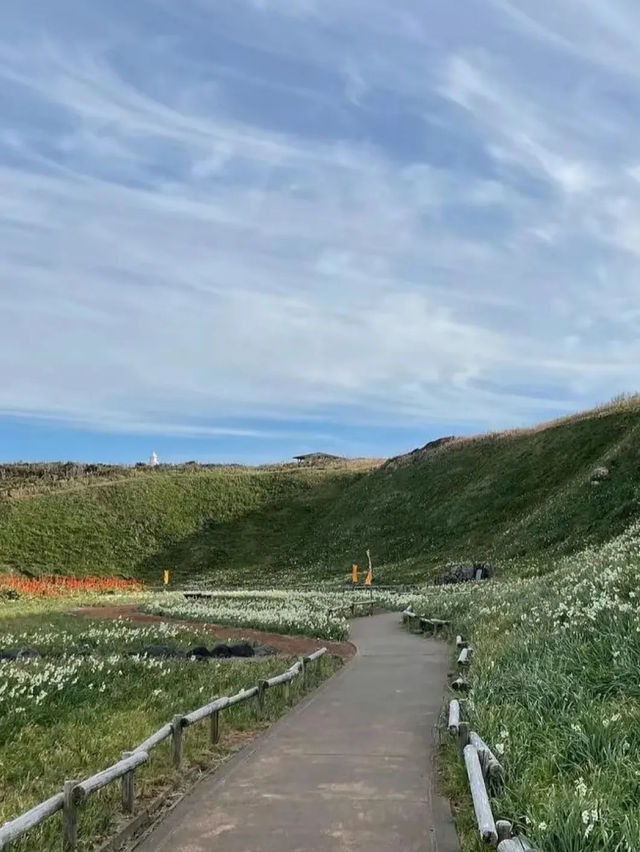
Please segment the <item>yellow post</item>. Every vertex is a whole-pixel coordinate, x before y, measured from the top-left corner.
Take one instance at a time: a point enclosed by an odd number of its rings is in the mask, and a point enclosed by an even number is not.
[[[170,576],[170,571],[165,569],[163,572],[163,578],[164,584],[165,586],[169,584]]]

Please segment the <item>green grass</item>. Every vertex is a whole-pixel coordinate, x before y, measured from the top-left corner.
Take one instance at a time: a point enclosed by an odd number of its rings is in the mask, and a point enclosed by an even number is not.
[[[214,662],[204,664],[184,659],[148,660],[130,654],[153,642],[171,643],[184,650],[204,640],[209,647],[214,641],[210,633],[170,626],[98,621],[43,611],[45,604],[40,603],[40,613],[0,620],[0,647],[35,646],[44,657],[27,663],[0,663],[0,824],[59,791],[65,779],[86,777],[119,760],[122,752],[135,746],[177,713],[186,713],[221,695],[229,695],[286,669],[291,661],[278,657],[257,662]],[[259,729],[286,710],[282,689],[267,693],[266,717],[257,719],[254,701],[239,705],[221,714],[221,744],[210,748],[206,722],[185,731],[185,769],[219,764],[253,730]],[[80,825],[81,849],[91,849],[97,839],[113,831],[120,809],[118,784],[114,784],[82,804]],[[164,788],[182,784],[185,774],[172,769],[168,742],[152,752],[151,760],[137,774],[137,793],[145,799]],[[60,816],[56,816],[11,847],[22,852],[59,848],[61,840]],[[310,669],[310,687],[332,672],[340,663],[333,658],[324,658]],[[91,657],[78,657],[73,651],[85,645],[92,648]],[[302,688],[295,680],[291,700],[298,700]]]
[[[435,450],[415,453],[382,465],[331,465],[326,467],[216,468],[167,468],[130,471],[110,482],[103,472],[95,482],[59,487],[19,499],[0,497],[0,566],[35,573],[122,574],[159,582],[163,568],[172,569],[175,583],[207,582],[224,586],[286,586],[343,579],[353,561],[364,562],[364,549],[372,548],[378,582],[428,581],[447,560],[493,560],[501,570],[524,572],[532,558],[567,554],[617,535],[637,516],[640,505],[640,406],[635,400],[537,429],[452,442]],[[590,484],[590,471],[603,464],[611,470],[611,477],[597,487]]]
[[[187,471],[150,471],[124,481],[21,499],[0,501],[0,566],[37,573],[71,573],[78,576],[96,574],[140,576],[158,582],[165,567],[172,568],[176,580],[211,571],[255,569],[259,563],[269,571],[269,560],[279,561],[279,551],[287,551],[290,537],[303,539],[312,526],[314,514],[334,498],[357,473],[339,469],[231,469]]]
[[[465,631],[475,648],[469,708],[470,723],[499,754],[506,770],[505,788],[494,795],[494,815],[513,820],[546,852],[625,852],[640,849],[640,683],[637,672],[640,655],[640,622],[638,577],[640,572],[640,523],[635,524],[616,540],[558,561],[546,575],[426,592],[411,599],[418,612],[452,619],[453,631]],[[458,757],[450,749],[446,758],[448,790],[467,803],[460,816],[464,852],[482,849],[470,824],[468,792]]]
[[[427,582],[449,560],[490,560],[499,568],[496,581],[387,599],[391,607],[411,602],[424,613],[450,618],[457,629],[469,634],[475,646],[469,714],[474,727],[503,755],[507,782],[493,799],[496,816],[514,820],[547,852],[634,852],[640,848],[640,615],[638,611],[640,564],[640,404],[635,399],[540,428],[458,441],[376,466],[169,469],[138,471],[103,482],[59,484],[21,498],[0,497],[0,565],[23,571],[138,576],[158,582],[163,568],[171,568],[174,582],[249,587],[340,583],[353,560],[363,563],[365,548],[372,548],[378,582]],[[6,726],[0,750],[3,784],[17,793],[2,794],[6,817],[57,789],[62,775],[86,774],[118,758],[119,754],[167,719],[167,706],[189,709],[217,692],[236,689],[243,667],[219,670],[213,683],[210,668],[167,663],[168,675],[150,667],[140,672],[127,657],[121,689],[109,683],[106,703],[96,700],[96,673],[87,669],[76,685],[81,692],[47,716],[46,707],[34,707],[27,720]],[[479,852],[461,766],[449,746],[443,765],[447,787],[461,804],[459,822],[464,852]],[[98,798],[86,809],[87,837],[106,831],[108,807]],[[146,790],[172,776],[165,756],[141,772]],[[219,759],[207,750],[203,733],[189,732],[189,761]],[[4,604],[13,631],[33,603]],[[41,757],[53,742],[60,751],[55,780]],[[597,487],[590,483],[591,471],[604,464],[611,475]],[[238,711],[237,728],[254,723]],[[292,614],[304,626],[305,612]]]

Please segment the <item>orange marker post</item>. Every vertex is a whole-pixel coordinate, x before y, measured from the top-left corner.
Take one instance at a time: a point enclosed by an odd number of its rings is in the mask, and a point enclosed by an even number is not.
[[[358,583],[359,577],[359,569],[358,565],[354,563],[352,566],[352,582],[354,585]]]

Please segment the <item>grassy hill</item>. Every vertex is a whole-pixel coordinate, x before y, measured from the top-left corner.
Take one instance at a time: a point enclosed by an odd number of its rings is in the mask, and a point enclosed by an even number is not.
[[[344,576],[353,560],[362,561],[365,548],[370,547],[379,568],[377,578],[389,580],[428,579],[448,559],[494,560],[500,564],[517,563],[520,569],[538,558],[574,552],[589,544],[598,544],[621,532],[640,513],[640,404],[633,400],[534,429],[452,441],[379,464],[369,463],[252,468],[183,466],[179,468],[143,469],[104,468],[42,483],[28,473],[28,489],[20,487],[20,476],[13,470],[10,490],[0,488],[0,566],[39,573],[109,574],[120,573],[158,580],[162,568],[173,568],[178,579],[236,583],[311,581]],[[591,483],[593,469],[606,466],[610,475],[597,486]]]
[[[622,531],[640,511],[640,408],[634,404],[597,412],[535,429],[459,440],[393,460],[352,484],[321,520],[315,534],[324,541],[335,559],[355,542],[368,541],[381,563],[398,566],[400,573],[421,576],[432,567],[449,559],[520,559],[573,552],[588,544],[601,542]],[[590,475],[600,466],[608,467],[610,477],[594,486]]]

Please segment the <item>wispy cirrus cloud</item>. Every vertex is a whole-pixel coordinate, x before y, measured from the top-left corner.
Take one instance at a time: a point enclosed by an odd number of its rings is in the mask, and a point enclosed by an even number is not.
[[[189,2],[93,3],[64,0],[55,19],[44,4],[8,3],[7,35],[0,38],[0,96],[7,117],[0,135],[0,308],[4,328],[0,351],[0,413],[48,416],[110,429],[198,434],[263,434],[250,420],[272,419],[277,435],[290,434],[287,423],[331,412],[333,422],[472,422],[477,427],[523,422],[590,402],[636,384],[640,312],[636,236],[640,227],[639,161],[630,142],[639,122],[632,78],[596,55],[600,37],[607,57],[637,13],[623,1],[606,14],[587,3],[579,23],[589,37],[581,47],[560,13],[525,2],[469,2],[466,19],[438,2],[369,3]],[[553,6],[571,12],[573,0]],[[617,112],[615,98],[631,106]]]

